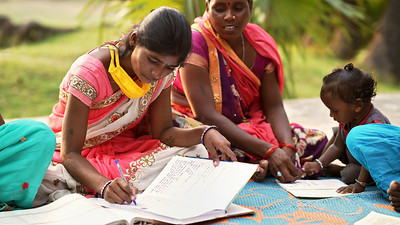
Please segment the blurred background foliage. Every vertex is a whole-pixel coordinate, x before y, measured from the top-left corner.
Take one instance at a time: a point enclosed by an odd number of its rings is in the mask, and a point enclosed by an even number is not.
[[[312,46],[322,48],[327,54],[332,53],[340,59],[347,60],[351,59],[372,40],[374,32],[374,24],[378,23],[383,14],[387,1],[382,0],[268,0],[253,0],[253,10],[250,22],[258,24],[274,37],[280,49],[286,67],[285,97],[290,98],[299,97],[295,91],[294,68],[292,63],[292,51],[299,51],[304,58],[304,49]],[[195,17],[201,16],[205,10],[204,0],[158,1],[130,0],[109,1],[105,0],[90,0],[82,13],[86,14],[91,6],[104,2],[101,27],[105,25],[109,18],[114,18],[118,15],[116,26],[121,27],[130,26],[132,22],[144,17],[150,10],[163,5],[174,7],[183,12],[191,23]]]
[[[74,0],[0,0],[0,28],[4,28],[1,23],[1,16],[6,16],[16,25],[15,29],[22,26],[30,21],[34,21],[46,28],[52,28],[52,32],[45,37],[36,35],[37,41],[20,43],[14,42],[0,50],[0,103],[0,110],[5,118],[39,116],[50,114],[52,105],[57,101],[58,86],[69,67],[78,56],[106,41],[118,39],[122,32],[128,31],[133,24],[139,21],[153,9],[163,5],[175,8],[183,12],[191,23],[195,17],[203,15],[205,8],[204,0],[90,0],[86,1]],[[388,62],[398,59],[395,54],[386,52],[397,49],[400,55],[399,43],[397,46],[385,44],[381,48],[386,30],[392,40],[399,26],[395,18],[388,16],[390,9],[400,10],[399,0],[254,0],[250,22],[258,24],[275,38],[282,56],[286,76],[284,98],[301,98],[318,97],[322,77],[333,69],[344,65],[351,60],[357,66],[371,72],[379,80],[378,91],[390,92],[399,91],[400,70]],[[376,53],[376,49],[385,49],[379,53],[383,56]],[[384,62],[374,62],[374,57]],[[388,24],[395,27],[384,28]],[[0,32],[0,41],[4,34]],[[383,64],[384,68],[378,67]]]

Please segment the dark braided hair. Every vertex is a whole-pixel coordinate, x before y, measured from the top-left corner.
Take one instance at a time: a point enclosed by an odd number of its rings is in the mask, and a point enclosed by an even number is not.
[[[377,83],[369,74],[359,69],[354,67],[353,63],[349,63],[342,69],[334,69],[331,74],[326,75],[323,79],[323,83],[320,94],[321,97],[327,93],[337,94],[342,101],[346,103],[353,103],[357,98],[361,98],[364,103],[370,102],[372,98],[376,96],[376,87]]]

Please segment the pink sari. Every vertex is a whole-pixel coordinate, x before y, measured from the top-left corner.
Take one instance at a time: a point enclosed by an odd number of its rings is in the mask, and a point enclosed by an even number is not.
[[[68,93],[73,95],[90,107],[88,128],[82,154],[99,172],[110,179],[121,177],[114,160],[118,159],[127,179],[134,184],[142,179],[142,174],[158,160],[162,160],[165,166],[166,153],[159,154],[167,150],[171,156],[177,154],[179,148],[167,146],[157,139],[153,139],[150,134],[150,125],[147,111],[150,105],[164,89],[170,86],[173,80],[173,73],[158,81],[151,83],[150,89],[144,96],[134,99],[129,99],[120,91],[113,93],[106,71],[101,61],[86,53],[74,63],[60,85],[60,92],[59,101],[54,107],[49,119],[49,125],[55,133],[57,138],[56,151],[52,160],[60,164],[60,154],[62,125]],[[155,175],[150,176],[146,174],[149,179]]]

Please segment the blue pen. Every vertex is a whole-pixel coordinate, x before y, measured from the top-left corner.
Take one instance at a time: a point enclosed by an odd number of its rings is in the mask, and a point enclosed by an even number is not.
[[[124,181],[128,183],[128,181],[126,179],[120,166],[119,163],[118,159],[115,159],[115,162],[122,178],[124,179]],[[132,200],[135,205],[137,205],[135,200]]]

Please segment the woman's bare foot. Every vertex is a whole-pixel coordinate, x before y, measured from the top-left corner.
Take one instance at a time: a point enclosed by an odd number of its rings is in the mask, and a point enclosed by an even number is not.
[[[253,175],[252,179],[257,182],[263,181],[267,175],[268,169],[268,161],[264,159],[263,159],[259,161],[259,170]]]
[[[391,205],[394,207],[395,211],[400,212],[400,182],[398,181],[393,180],[390,185],[389,190],[388,188],[387,192],[389,195],[389,200],[391,201]]]

